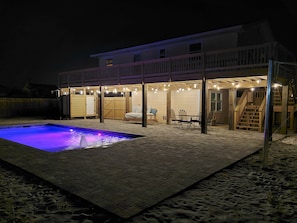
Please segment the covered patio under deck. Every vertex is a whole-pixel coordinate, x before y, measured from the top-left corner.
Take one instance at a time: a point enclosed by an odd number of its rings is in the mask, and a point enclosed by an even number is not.
[[[246,89],[257,87],[256,82],[260,79],[264,81],[257,85],[265,88],[264,84],[268,73],[268,60],[271,58],[276,58],[283,61],[294,61],[293,55],[278,43],[268,43],[266,44],[237,48],[226,50],[207,52],[167,58],[149,61],[136,62],[128,64],[122,64],[109,67],[101,67],[65,72],[59,74],[59,86],[61,90],[66,89],[66,95],[71,93],[71,89],[82,87],[86,88],[93,87],[97,88],[98,96],[98,116],[101,122],[104,122],[104,94],[100,94],[108,88],[117,88],[117,86],[127,89],[126,86],[139,85],[142,93],[141,106],[142,104],[142,123],[143,127],[147,127],[147,108],[148,110],[147,97],[149,87],[158,84],[165,84],[170,85],[170,89],[181,84],[190,83],[196,81],[201,90],[200,97],[200,110],[197,111],[201,118],[201,133],[207,133],[207,117],[210,110],[210,103],[208,95],[210,88],[214,89],[217,82],[223,85],[228,84],[230,85],[224,89],[229,89],[227,107],[225,114],[228,118],[229,129],[236,129],[238,118],[236,111],[236,86],[231,85],[236,83],[238,79],[242,79]],[[164,102],[165,108],[161,117],[166,120],[167,125],[171,123],[171,90],[167,90],[167,99]],[[129,112],[129,107],[125,106],[125,111]]]

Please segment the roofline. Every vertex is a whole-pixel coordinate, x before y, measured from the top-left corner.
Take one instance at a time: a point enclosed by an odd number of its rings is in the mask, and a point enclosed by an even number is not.
[[[171,44],[177,42],[189,40],[193,38],[203,38],[216,34],[238,31],[242,30],[243,26],[241,25],[235,25],[237,26],[232,26],[230,27],[213,30],[199,33],[190,35],[173,38],[159,41],[141,45],[114,50],[96,54],[91,54],[89,57],[94,58],[102,56],[106,56],[116,54],[125,53],[133,51],[141,50],[146,48],[162,46],[165,44]]]

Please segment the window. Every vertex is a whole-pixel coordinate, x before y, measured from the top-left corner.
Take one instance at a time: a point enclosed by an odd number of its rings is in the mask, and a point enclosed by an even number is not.
[[[113,66],[113,60],[111,59],[106,59],[105,61],[105,65],[108,66]]]
[[[201,42],[197,43],[194,43],[189,45],[189,52],[192,53],[200,53],[201,51]]]
[[[133,60],[134,62],[138,62],[141,61],[141,55],[139,54],[135,54]]]
[[[165,58],[166,57],[166,53],[165,49],[160,49],[160,58]]]
[[[222,111],[222,93],[212,92],[211,93],[211,111]]]

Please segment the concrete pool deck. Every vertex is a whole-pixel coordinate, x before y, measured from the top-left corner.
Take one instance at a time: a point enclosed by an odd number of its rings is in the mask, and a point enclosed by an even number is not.
[[[120,120],[106,120],[101,124],[98,119],[50,120],[8,120],[1,120],[1,125],[37,123],[49,123],[108,130],[145,135],[143,137],[117,143],[105,148],[69,151],[57,153],[50,153],[8,141],[0,138],[0,159],[23,169],[69,192],[89,201],[98,206],[122,218],[129,218],[169,197],[174,195],[209,176],[259,150],[263,147],[263,138],[264,134],[260,132],[239,130],[231,131],[224,127],[208,126],[208,134],[201,134],[200,128],[192,128],[186,127],[178,128],[174,125],[155,124],[143,127],[139,124],[128,123]],[[272,140],[276,140],[284,136],[282,135],[274,134]]]

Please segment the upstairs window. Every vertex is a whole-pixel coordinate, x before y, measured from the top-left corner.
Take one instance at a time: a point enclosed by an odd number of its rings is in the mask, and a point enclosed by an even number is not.
[[[200,53],[201,51],[201,42],[197,43],[194,43],[189,45],[189,53],[192,53],[190,54],[195,53]]]
[[[138,62],[141,61],[141,55],[139,54],[135,54],[133,60],[134,62]]]
[[[160,49],[160,53],[159,51],[160,58],[165,58],[166,57],[166,53],[165,49]]]
[[[105,61],[105,65],[108,66],[113,66],[113,60],[111,59],[106,59]]]
[[[211,112],[214,111],[222,111],[222,93],[212,92],[211,93]]]

